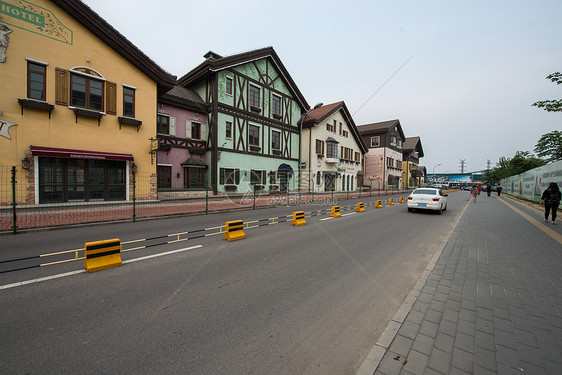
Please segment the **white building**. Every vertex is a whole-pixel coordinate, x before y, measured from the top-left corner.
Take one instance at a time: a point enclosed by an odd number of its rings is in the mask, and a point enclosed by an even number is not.
[[[365,155],[364,161],[365,185],[371,185],[373,189],[402,188],[403,143],[406,139],[399,120],[386,121],[358,126],[359,131],[362,139],[368,147],[368,151]]]
[[[301,190],[306,192],[347,191],[359,190],[363,179],[363,174],[361,165],[362,157],[368,150],[362,141],[356,126],[344,102],[342,101],[310,110],[302,124],[301,149],[301,160],[303,167],[301,171]]]

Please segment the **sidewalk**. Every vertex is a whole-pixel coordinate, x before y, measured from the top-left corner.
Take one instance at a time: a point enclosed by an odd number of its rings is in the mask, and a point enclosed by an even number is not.
[[[542,213],[505,197],[480,195],[476,204],[468,202],[464,213],[449,239],[438,252],[357,373],[363,375],[382,374],[562,374],[562,218],[558,217],[557,224],[545,223]]]

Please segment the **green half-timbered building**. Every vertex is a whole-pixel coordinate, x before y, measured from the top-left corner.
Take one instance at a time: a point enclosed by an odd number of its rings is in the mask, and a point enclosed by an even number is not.
[[[235,192],[243,193],[256,191],[271,192],[297,189],[298,169],[300,146],[299,120],[309,107],[306,101],[272,47],[267,47],[249,52],[223,57],[212,52],[206,53],[204,62],[178,80],[179,84],[198,93],[211,108],[208,119],[207,146],[207,158],[210,187],[214,193]]]

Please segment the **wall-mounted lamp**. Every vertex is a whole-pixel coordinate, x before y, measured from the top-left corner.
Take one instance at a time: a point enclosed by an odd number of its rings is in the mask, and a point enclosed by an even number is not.
[[[179,178],[180,178],[180,172],[177,172],[177,173],[176,177]]]
[[[134,163],[132,163],[131,168],[133,174],[135,174],[137,171],[137,165]]]
[[[24,158],[23,160],[22,158],[22,169],[26,170],[30,168],[30,160],[28,158]]]

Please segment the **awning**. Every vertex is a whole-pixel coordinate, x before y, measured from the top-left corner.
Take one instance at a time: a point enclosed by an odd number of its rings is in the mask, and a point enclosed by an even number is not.
[[[33,156],[40,156],[58,158],[90,159],[91,160],[107,160],[130,161],[134,161],[134,158],[132,154],[127,154],[104,152],[91,151],[55,148],[36,146],[30,146],[30,148]]]
[[[207,164],[200,159],[193,158],[189,158],[180,164],[183,166],[198,167],[203,168],[207,168]]]
[[[279,165],[277,172],[280,173],[288,174],[292,174],[294,173],[292,168],[290,165],[283,163]]]
[[[323,171],[323,174],[326,176],[339,176],[339,173],[338,172],[328,171]]]
[[[340,143],[338,141],[331,137],[328,137],[326,140],[326,142]]]

